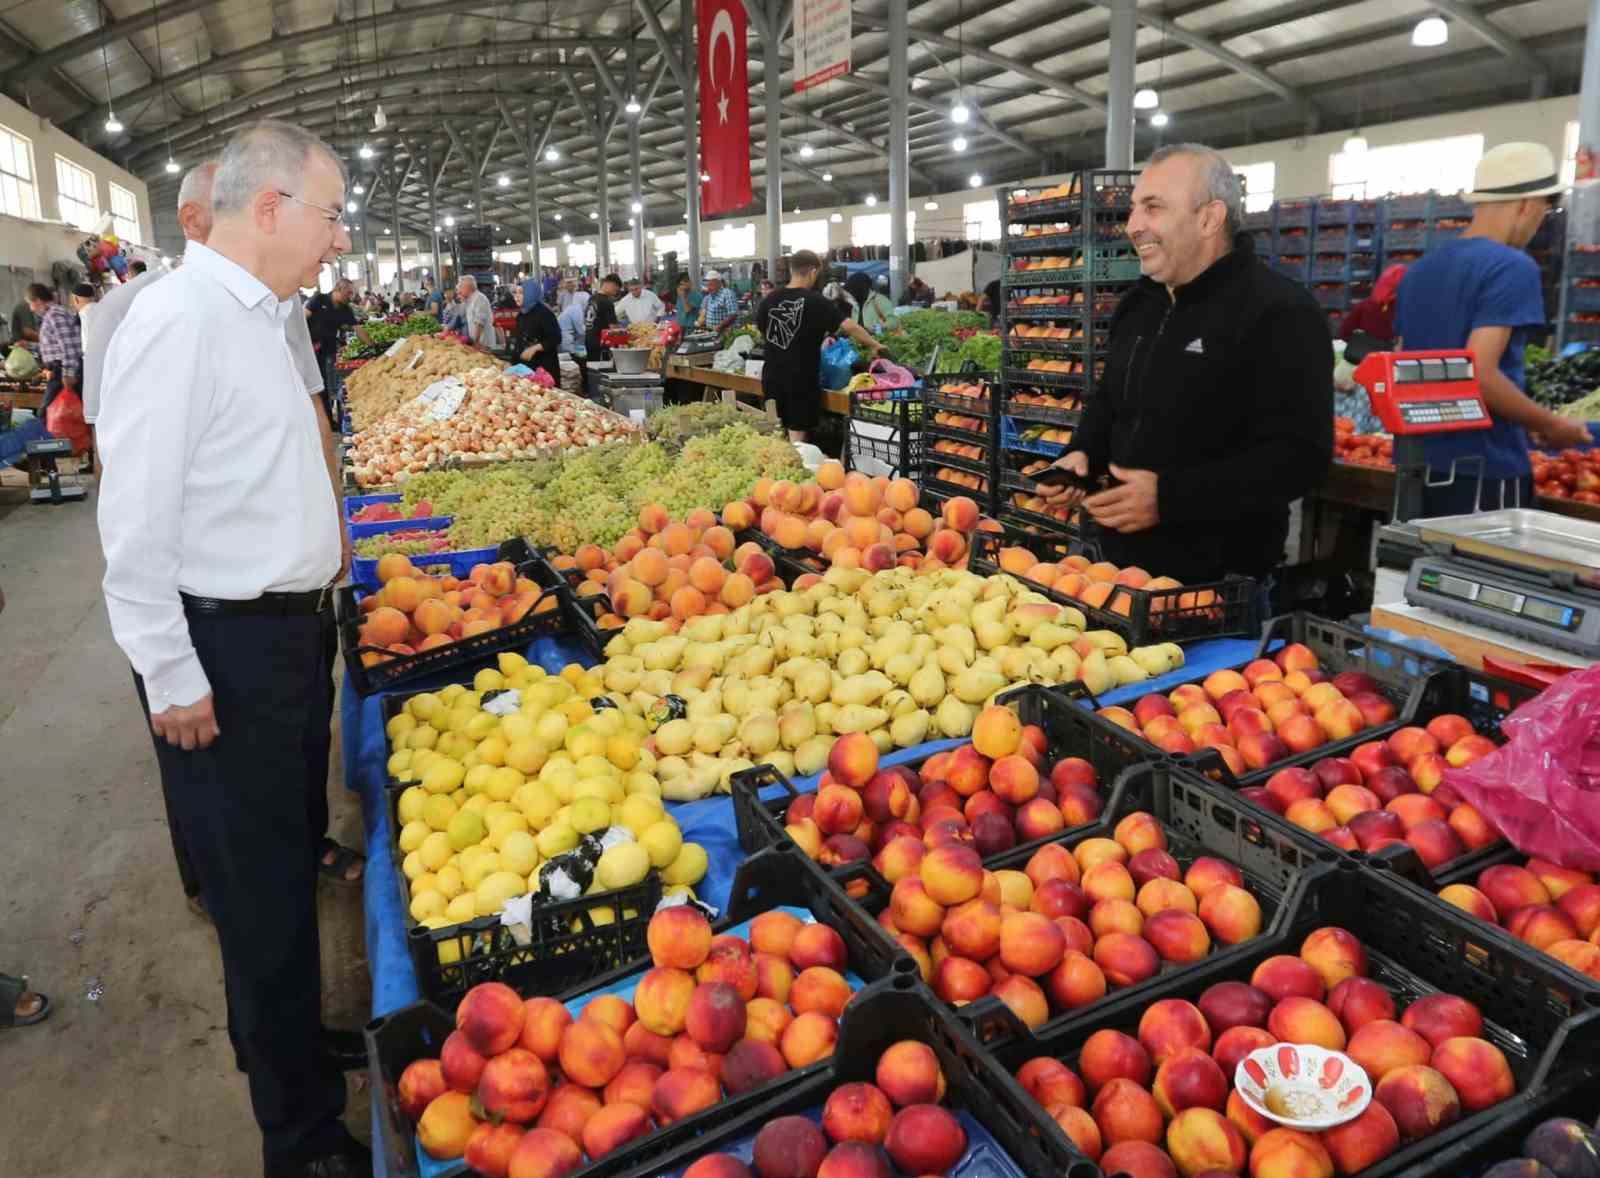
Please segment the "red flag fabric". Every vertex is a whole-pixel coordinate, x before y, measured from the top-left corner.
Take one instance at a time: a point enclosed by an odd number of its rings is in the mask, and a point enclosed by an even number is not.
[[[697,0],[698,24],[698,68],[702,173],[711,177],[701,185],[701,214],[709,215],[736,210],[752,202],[749,94],[746,39],[747,17],[741,0]]]

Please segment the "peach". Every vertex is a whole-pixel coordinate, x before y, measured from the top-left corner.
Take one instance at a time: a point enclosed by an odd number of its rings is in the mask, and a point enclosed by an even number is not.
[[[982,710],[974,722],[971,735],[972,744],[980,754],[992,760],[998,760],[1016,753],[1020,744],[1022,725],[1017,715],[1011,708],[992,704]]]
[[[762,996],[752,1000],[746,1006],[747,1016],[746,1037],[776,1045],[793,1017],[782,999]]]
[[[969,797],[986,786],[992,762],[970,745],[962,745],[951,754],[944,770],[944,780],[955,792],[963,797]]]
[[[1148,850],[1166,851],[1167,847],[1167,837],[1159,822],[1154,815],[1144,811],[1135,811],[1118,822],[1113,832],[1114,840],[1132,857]]]
[[[462,1032],[456,1031],[447,1036],[440,1049],[440,1065],[443,1079],[452,1090],[469,1093],[475,1091],[479,1079],[487,1061],[484,1055],[477,1051]]]
[[[874,1145],[862,1142],[842,1142],[832,1147],[815,1172],[817,1178],[892,1178],[891,1166],[883,1150]]]
[[[1005,915],[1000,924],[999,957],[1008,970],[1031,977],[1041,977],[1055,967],[1065,951],[1065,937],[1061,930],[1050,918],[1036,912],[1019,912]]]
[[[1474,734],[1463,737],[1448,747],[1444,757],[1452,767],[1462,768],[1481,758],[1497,751],[1497,744],[1485,737]]]
[[[854,789],[838,784],[828,784],[819,789],[811,816],[825,835],[853,832],[865,815],[862,795]]]
[[[481,983],[468,990],[459,1003],[456,1014],[456,1028],[479,1053],[487,1057],[507,1050],[516,1043],[521,1034],[525,1013],[523,1000],[511,987],[499,982]]]
[[[1247,1144],[1253,1146],[1256,1141],[1276,1127],[1277,1124],[1258,1113],[1248,1105],[1237,1091],[1231,1091],[1227,1097],[1224,1110],[1225,1116],[1237,1128]]]
[[[1381,809],[1383,804],[1376,794],[1362,786],[1350,784],[1339,784],[1331,789],[1324,800],[1327,807],[1340,825],[1347,824],[1358,814]]]
[[[1164,961],[1181,964],[1198,962],[1206,957],[1211,947],[1211,938],[1204,923],[1195,914],[1177,909],[1167,909],[1156,914],[1146,922],[1142,935],[1155,949]]]
[[[1161,1140],[1163,1121],[1162,1113],[1151,1094],[1131,1080],[1118,1077],[1110,1079],[1100,1088],[1090,1110],[1104,1142],[1112,1145],[1125,1141],[1143,1141],[1155,1144]]]
[[[478,1082],[477,1095],[480,1104],[491,1117],[524,1124],[533,1121],[542,1109],[550,1091],[550,1078],[542,1061],[531,1052],[519,1047],[512,1047],[488,1060]]]
[[[1327,1006],[1317,1000],[1297,995],[1291,995],[1279,1000],[1268,1019],[1267,1029],[1281,1040],[1296,1043],[1312,1043],[1334,1050],[1344,1050],[1347,1038],[1342,1023]]]
[[[1090,1114],[1082,1108],[1067,1104],[1051,1104],[1045,1106],[1048,1114],[1072,1143],[1076,1149],[1091,1161],[1098,1161],[1103,1151],[1103,1143],[1099,1128]]]
[[[570,1081],[594,1088],[603,1088],[621,1069],[626,1060],[622,1037],[611,1025],[599,1019],[580,1018],[563,1032],[558,1055],[561,1071]]]
[[[1467,803],[1457,804],[1450,812],[1447,821],[1449,826],[1466,850],[1477,850],[1499,841],[1502,836],[1497,828],[1475,808]]]
[[[1557,906],[1573,923],[1582,937],[1591,937],[1600,925],[1600,884],[1591,883],[1577,886],[1565,891],[1557,901]]]
[[[1441,889],[1437,896],[1443,901],[1489,923],[1498,923],[1498,918],[1493,905],[1484,893],[1471,885],[1463,884],[1454,884]]]
[[[1482,1015],[1471,1002],[1450,994],[1432,994],[1419,998],[1407,1007],[1401,1017],[1402,1024],[1420,1035],[1435,1047],[1453,1037],[1479,1037],[1483,1027]]]
[[[1186,1108],[1173,1118],[1167,1129],[1165,1141],[1168,1151],[1184,1178],[1192,1178],[1210,1169],[1237,1173],[1245,1166],[1249,1151],[1238,1128],[1214,1108],[1207,1107]]]
[[[1001,757],[995,761],[990,772],[989,787],[1002,801],[1019,806],[1033,799],[1039,792],[1039,774],[1028,759],[1018,754],[1012,754]]]
[[[1322,973],[1302,956],[1274,955],[1263,960],[1256,966],[1251,978],[1251,984],[1264,992],[1276,1002],[1292,995],[1319,1000],[1324,996],[1326,989]]]
[[[1434,799],[1422,793],[1407,793],[1394,798],[1384,807],[1399,817],[1405,830],[1409,832],[1416,826],[1424,822],[1433,821],[1442,822],[1448,818],[1450,810]]]
[[[753,1178],[752,1172],[745,1163],[732,1155],[719,1153],[703,1155],[683,1171],[683,1178]]]
[[[945,908],[930,897],[920,876],[906,876],[894,884],[891,891],[889,911],[898,930],[912,935],[928,937],[939,932],[946,917]]]
[[[1145,918],[1136,905],[1126,900],[1114,899],[1101,901],[1093,905],[1088,914],[1088,925],[1096,938],[1115,932],[1142,936]]]
[[[1558,907],[1548,904],[1527,906],[1513,911],[1506,920],[1505,926],[1512,935],[1540,950],[1560,941],[1578,938],[1578,930],[1570,918]]]
[[[1104,1173],[1118,1175],[1125,1174],[1132,1178],[1178,1178],[1178,1172],[1166,1152],[1157,1146],[1145,1141],[1131,1140],[1115,1144],[1106,1149],[1099,1159]]]
[[[1354,976],[1346,978],[1335,985],[1328,995],[1327,1005],[1340,1020],[1348,1035],[1352,1036],[1361,1028],[1375,1021],[1393,1019],[1396,1013],[1393,998],[1385,988],[1365,977]]]
[[[1248,692],[1250,685],[1246,678],[1237,671],[1231,670],[1219,670],[1211,674],[1204,679],[1201,686],[1208,697],[1212,700],[1219,700],[1233,690]]]
[[[1197,1106],[1222,1111],[1230,1087],[1221,1069],[1211,1056],[1197,1049],[1183,1049],[1168,1059],[1158,1068],[1152,1091],[1158,1105],[1166,1117],[1171,1118],[1184,1109]]]
[[[1135,985],[1154,976],[1160,970],[1160,959],[1154,947],[1140,936],[1123,933],[1111,933],[1097,939],[1093,947],[1093,959],[1111,985],[1121,987]]]
[[[660,1123],[666,1125],[710,1107],[721,1099],[721,1086],[717,1075],[703,1069],[674,1067],[663,1073],[656,1083],[652,1096],[651,1109]]]
[[[1443,781],[1445,772],[1450,766],[1441,754],[1424,754],[1407,763],[1407,769],[1421,792],[1426,795],[1432,795]]]
[[[1138,1038],[1157,1066],[1182,1049],[1190,1047],[1205,1051],[1210,1049],[1212,1037],[1211,1030],[1198,1007],[1183,999],[1161,999],[1147,1007],[1141,1017],[1138,1028]]]
[[[838,1036],[838,1025],[835,1019],[814,1010],[795,1017],[783,1031],[778,1045],[789,1067],[799,1069],[832,1055]]]
[[[523,1025],[518,1044],[532,1052],[546,1064],[553,1063],[557,1056],[561,1036],[567,1026],[573,1021],[564,1004],[550,997],[535,997],[525,1001]]]
[[[1323,788],[1319,779],[1310,769],[1292,767],[1277,771],[1267,780],[1265,788],[1284,810],[1294,803],[1304,799],[1320,799],[1323,794]]]
[[[1309,798],[1295,801],[1284,809],[1284,817],[1294,825],[1314,833],[1324,833],[1342,824],[1337,815],[1325,802],[1318,798]]]
[[[951,950],[975,961],[986,961],[999,951],[1002,919],[999,906],[979,897],[947,911],[939,932]]]
[[[1182,872],[1178,862],[1165,850],[1153,847],[1138,852],[1131,856],[1126,865],[1137,887],[1141,889],[1153,880],[1160,879],[1182,882]],[[1191,897],[1197,900],[1191,890]]]
[[[584,1151],[591,1160],[597,1159],[637,1138],[652,1132],[654,1127],[648,1110],[631,1101],[605,1105],[587,1121],[582,1131],[582,1144]]]
[[[1558,902],[1565,893],[1580,886],[1591,885],[1594,881],[1588,873],[1577,869],[1566,868],[1546,860],[1538,858],[1530,858],[1527,863],[1527,869],[1544,884],[1552,899]]]
[[[1010,1009],[1025,1026],[1032,1030],[1043,1026],[1050,1016],[1050,1006],[1043,989],[1032,978],[1012,973],[995,983],[990,992]]]
[[[1548,890],[1536,876],[1525,868],[1502,863],[1485,869],[1477,877],[1477,887],[1487,896],[1497,912],[1508,915],[1521,907],[1550,904],[1552,900]]]
[[[583,1164],[580,1142],[562,1132],[548,1128],[537,1128],[525,1133],[512,1152],[508,1172],[509,1178],[563,1178],[580,1168]]]
[[[649,1110],[655,1085],[666,1068],[650,1061],[638,1059],[630,1059],[605,1087],[603,1094],[605,1104],[609,1105],[624,1101],[628,1101]]]
[[[524,1126],[509,1122],[500,1124],[479,1123],[468,1140],[462,1156],[468,1167],[485,1178],[506,1178],[513,1154],[524,1133]]]
[[[795,977],[795,971],[786,959],[767,953],[757,953],[751,958],[757,980],[756,995],[783,1003],[787,1002]],[[755,999],[747,998],[747,1004]]]
[[[1191,914],[1198,913],[1198,902],[1194,893],[1187,887],[1175,879],[1162,877],[1149,880],[1139,888],[1136,899],[1137,908],[1148,918],[1166,910],[1177,910]]]
[[[430,1102],[451,1088],[445,1079],[440,1061],[436,1059],[420,1059],[409,1064],[402,1073],[397,1085],[397,1098],[400,1109],[409,1120],[417,1121]]]
[[[1240,1025],[1221,1032],[1212,1048],[1212,1056],[1223,1070],[1226,1077],[1232,1077],[1239,1063],[1253,1051],[1277,1042],[1276,1037],[1264,1028]]]
[[[744,1000],[734,987],[724,982],[703,982],[696,986],[687,1005],[683,1028],[701,1048],[712,1053],[724,1053],[738,1040],[744,1036],[747,1018]]]
[[[1085,1040],[1079,1054],[1079,1070],[1090,1091],[1097,1091],[1113,1079],[1122,1078],[1138,1086],[1148,1084],[1152,1074],[1152,1063],[1149,1053],[1140,1041],[1122,1032],[1110,1029],[1102,1029],[1094,1032]]]
[[[1071,851],[1058,843],[1041,846],[1030,858],[1024,868],[1024,872],[1036,889],[1049,879],[1061,879],[1077,885],[1081,878],[1081,870]]]
[[[973,848],[958,845],[939,847],[928,852],[921,862],[920,877],[930,899],[945,907],[961,904],[977,896],[982,885],[983,869],[981,858]]]
[[[1452,1037],[1433,1048],[1430,1066],[1444,1076],[1459,1096],[1462,1108],[1468,1113],[1480,1111],[1512,1096],[1516,1090],[1515,1081],[1506,1058],[1496,1046],[1479,1037]]]
[[[472,1114],[468,1095],[455,1091],[448,1091],[440,1094],[431,1101],[423,1112],[417,1126],[417,1135],[420,1146],[430,1157],[440,1160],[460,1158],[479,1123]]]
[[[965,1131],[952,1113],[937,1105],[924,1103],[902,1108],[894,1117],[884,1143],[885,1150],[900,1172],[912,1174],[942,1174],[951,1169],[967,1150],[967,1139]]]
[[[1131,874],[1121,862],[1104,861],[1087,868],[1081,880],[1082,890],[1091,903],[1115,899],[1133,901],[1137,893]]]
[[[787,1063],[776,1046],[769,1042],[748,1038],[737,1041],[723,1059],[719,1077],[723,1086],[730,1095],[739,1095],[752,1090],[777,1078],[788,1070]]]
[[[1424,1137],[1455,1122],[1459,1118],[1461,1110],[1460,1098],[1450,1081],[1439,1071],[1427,1065],[1413,1065],[1390,1072],[1374,1086],[1374,1100],[1383,1105],[1392,1116],[1403,1139],[1411,1141]]]
[[[1091,906],[1087,898],[1078,886],[1063,879],[1050,879],[1032,890],[1026,906],[1032,910],[1053,918],[1067,916],[1081,919],[1088,914]]]
[[[1406,831],[1404,840],[1417,854],[1424,866],[1430,870],[1435,869],[1466,852],[1466,848],[1450,824],[1438,819],[1428,819],[1417,823]]]
[[[1054,1106],[1082,1107],[1087,1091],[1081,1079],[1061,1061],[1048,1056],[1040,1056],[1025,1062],[1016,1072],[1016,1078],[1026,1092],[1042,1107],[1049,1109]]]
[[[838,971],[824,966],[813,966],[803,971],[795,978],[789,994],[789,1003],[795,1014],[801,1014],[816,1009],[838,1019],[853,994],[850,985]]]
[[[1300,713],[1298,701],[1286,700],[1274,705],[1267,718],[1274,723],[1277,736],[1291,753],[1308,752],[1325,744],[1332,736],[1319,718]]]
[[[1368,967],[1367,954],[1359,939],[1344,929],[1330,926],[1315,930],[1305,938],[1300,949],[1300,957],[1318,972],[1326,988],[1331,989],[1346,978],[1365,975]]]
[[[921,878],[917,874],[926,849],[921,839],[907,836],[897,836],[885,842],[873,860],[873,865],[886,881],[892,885],[907,877]]]
[[[1555,942],[1544,951],[1576,971],[1585,975],[1592,979],[1600,980],[1600,945],[1576,939]]]
[[[639,1021],[652,1033],[662,1036],[672,1036],[683,1030],[689,1002],[696,988],[696,978],[685,970],[668,967],[657,966],[646,972],[640,979],[635,990],[634,1007]]]
[[[821,1124],[827,1136],[835,1142],[859,1142],[878,1146],[885,1140],[894,1115],[894,1110],[886,1094],[872,1083],[854,1082],[839,1086],[832,1091],[824,1104]]]
[[[828,758],[827,769],[833,781],[855,789],[863,788],[878,770],[878,748],[865,733],[850,733],[839,737],[831,747]]]
[[[1224,860],[1202,855],[1193,861],[1184,877],[1184,884],[1202,900],[1215,888],[1224,884],[1242,888],[1244,878],[1238,868]]]
[[[1431,1045],[1418,1034],[1391,1020],[1381,1019],[1367,1022],[1349,1037],[1346,1053],[1366,1070],[1374,1082],[1399,1067],[1428,1063],[1433,1051]]]
[[[629,1002],[617,995],[599,995],[585,1005],[580,1016],[581,1020],[598,1020],[606,1023],[616,1030],[619,1036],[623,1035],[636,1017],[635,1011]]]
[[[701,911],[687,904],[662,909],[652,916],[647,927],[647,943],[654,965],[694,970],[705,960],[711,946],[712,932],[709,921]]]
[[[1425,730],[1435,741],[1438,748],[1447,749],[1463,738],[1474,734],[1474,729],[1466,718],[1457,714],[1447,713],[1438,716],[1429,721]]]
[[[1214,1033],[1220,1034],[1236,1026],[1264,1027],[1275,998],[1253,985],[1236,981],[1223,981],[1208,987],[1198,998],[1198,1007]]]
[[[1057,1006],[1070,1010],[1085,1006],[1102,998],[1107,990],[1107,978],[1101,967],[1078,949],[1069,949],[1058,963],[1043,980],[1043,986]]]
[[[602,1102],[593,1091],[575,1083],[561,1083],[555,1087],[538,1119],[537,1128],[561,1132],[577,1143],[581,1143],[582,1129],[587,1122],[602,1106]]]
[[[668,1050],[666,1064],[667,1070],[695,1068],[719,1077],[723,1055],[708,1052],[698,1044],[686,1033],[681,1033],[672,1039]]]
[[[842,971],[848,967],[848,952],[842,937],[836,930],[824,924],[809,921],[796,935],[791,945],[790,960],[796,969],[803,970],[815,965],[823,965]]]
[[[1103,863],[1122,864],[1126,863],[1129,857],[1128,852],[1115,840],[1102,837],[1085,838],[1074,847],[1072,853],[1079,867],[1085,872]]]
[[[1333,1178],[1334,1169],[1333,1160],[1317,1135],[1279,1127],[1262,1134],[1250,1151],[1250,1178]]]
[[[752,1162],[755,1173],[763,1178],[786,1178],[817,1175],[828,1151],[828,1143],[822,1131],[807,1117],[790,1115],[777,1118],[766,1123],[757,1134],[752,1148]]]
[[[1260,932],[1262,918],[1260,906],[1255,897],[1241,887],[1229,883],[1210,888],[1202,897],[1198,914],[1215,940],[1227,945],[1237,944],[1254,937]]]
[[[1321,1132],[1320,1138],[1340,1175],[1352,1176],[1387,1157],[1399,1148],[1400,1134],[1393,1117],[1382,1103],[1373,1100],[1357,1118]]]

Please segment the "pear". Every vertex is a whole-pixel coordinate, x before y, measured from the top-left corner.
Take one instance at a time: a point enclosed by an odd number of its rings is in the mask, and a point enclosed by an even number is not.
[[[717,786],[717,790],[724,793],[731,792],[731,782],[734,775],[754,767],[756,763],[746,757],[731,758],[725,757],[719,759],[719,772]],[[764,757],[762,763],[767,763]]]
[[[696,666],[683,668],[672,675],[671,686],[673,693],[687,696],[690,693],[704,690],[709,684],[715,673],[710,666]]]
[[[825,700],[814,705],[814,713],[818,734],[837,733],[834,724],[837,708],[830,700]]]
[[[696,644],[689,647],[686,651],[681,665],[686,669],[707,669],[714,673],[720,673],[724,667],[726,652],[719,644],[701,645]]]
[[[1143,669],[1149,677],[1158,677],[1173,669],[1167,652],[1160,646],[1134,648],[1130,653],[1129,657]]]
[[[796,774],[796,765],[793,755],[787,750],[780,748],[774,750],[766,756],[764,761],[786,777],[793,778]]]
[[[724,615],[704,615],[693,617],[685,621],[679,632],[691,642],[701,644],[711,643],[720,641],[724,633]]]
[[[1103,694],[1114,686],[1116,681],[1109,667],[1105,653],[1097,648],[1082,658],[1077,677],[1085,686],[1090,693],[1096,696]]]
[[[1081,631],[1087,628],[1087,619],[1081,610],[1070,606],[1063,606],[1060,623]]]
[[[906,690],[894,689],[885,694],[881,699],[877,701],[877,705],[890,713],[891,718],[897,717],[907,712],[917,710],[917,703]]]
[[[636,690],[642,677],[642,669],[622,665],[620,661],[607,663],[603,680],[608,690],[629,693]]]
[[[847,677],[842,676],[835,682],[830,697],[836,705],[872,705],[894,686],[893,682],[881,672],[872,670],[862,674]]]
[[[1158,648],[1166,654],[1172,669],[1182,668],[1185,664],[1185,655],[1182,647],[1175,643],[1169,642],[1161,644]]]
[[[672,634],[671,630],[664,621],[637,617],[629,620],[623,628],[623,636],[635,647],[657,641]]]
[[[1132,658],[1126,655],[1116,655],[1107,660],[1108,668],[1119,686],[1144,681],[1150,677],[1149,673]]]
[[[1091,642],[1109,657],[1116,655],[1127,655],[1128,648],[1125,640],[1121,635],[1109,630],[1089,630],[1084,632],[1083,637]]]
[[[821,770],[826,764],[833,742],[830,736],[818,735],[803,743],[794,750],[793,764],[796,773],[808,776]]]
[[[722,704],[724,711],[733,716],[742,716],[748,713],[751,707],[749,681],[738,678],[730,678],[724,684],[722,690]]]
[[[911,747],[922,743],[926,737],[932,722],[932,717],[926,710],[916,709],[897,715],[892,721],[890,727],[890,735],[895,746],[903,748]]]
[[[688,752],[693,742],[694,724],[687,719],[677,718],[666,722],[657,729],[654,735],[657,751],[669,757],[680,756]]]
[[[699,692],[688,698],[686,706],[686,718],[693,720],[705,720],[724,714],[722,691],[718,689]]]
[[[967,669],[972,659],[955,646],[951,645],[940,646],[934,657],[934,665],[947,676],[957,674]]]
[[[948,738],[964,738],[970,734],[976,715],[975,710],[955,695],[950,693],[941,701],[935,713],[935,723],[941,736]]]
[[[955,695],[962,701],[969,704],[981,703],[1005,684],[1006,680],[1004,676],[996,672],[974,667],[968,669],[953,677],[950,686]]]
[[[624,631],[611,638],[603,649],[605,654],[608,658],[631,653],[633,648],[632,643],[628,640]]]
[[[765,710],[748,713],[738,728],[738,734],[749,756],[763,757],[780,745],[780,732],[778,715]]]
[[[786,749],[797,749],[816,735],[816,721],[812,705],[802,701],[792,701],[784,706],[778,717],[778,723],[780,744]]]
[[[1006,620],[979,621],[975,628],[975,636],[978,646],[986,651],[992,651],[1008,646],[1013,636],[1010,626]]]
[[[797,672],[793,680],[794,697],[814,703],[819,703],[831,695],[833,673],[826,665],[814,661],[809,663]]]
[[[909,652],[904,652],[890,656],[884,663],[883,669],[890,679],[903,688],[908,686],[912,678],[921,667],[921,661]]]
[[[1079,635],[1076,631],[1055,623],[1046,622],[1035,627],[1029,637],[1030,644],[1048,653],[1074,642]]]
[[[892,752],[895,746],[890,728],[887,725],[874,729],[867,733],[868,737],[872,740],[880,756]]]
[[[925,663],[911,677],[907,685],[908,692],[916,702],[923,707],[935,707],[946,694],[945,678],[940,666],[935,663]]]
[[[853,704],[837,707],[833,719],[833,730],[840,735],[857,732],[871,732],[886,725],[889,719],[888,713],[882,709]]]
[[[1002,596],[980,602],[972,609],[969,622],[975,630],[982,622],[998,622],[1005,616],[1006,608],[1008,603],[1006,598]]]

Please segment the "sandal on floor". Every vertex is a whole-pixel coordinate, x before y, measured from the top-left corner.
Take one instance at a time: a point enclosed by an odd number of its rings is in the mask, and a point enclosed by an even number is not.
[[[29,1026],[41,1022],[51,1013],[51,1002],[47,995],[29,990],[27,978],[0,974],[0,1028]],[[30,1014],[24,1015],[17,1013],[18,1002],[31,995],[39,1000],[39,1008]]]
[[[345,886],[360,886],[363,881],[366,862],[365,856],[356,850],[344,846],[331,838],[323,838],[319,852],[318,869],[322,876]],[[348,874],[352,866],[361,868],[353,877]],[[330,853],[334,856],[328,861]]]

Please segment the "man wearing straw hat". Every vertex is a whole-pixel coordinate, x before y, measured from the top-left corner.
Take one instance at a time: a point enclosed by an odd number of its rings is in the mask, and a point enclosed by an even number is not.
[[[1547,321],[1538,266],[1524,250],[1546,217],[1561,203],[1564,193],[1553,154],[1541,143],[1506,143],[1487,151],[1476,167],[1473,189],[1462,195],[1475,207],[1471,224],[1460,238],[1439,245],[1410,267],[1399,289],[1395,326],[1406,350],[1467,348],[1476,355],[1476,375],[1492,419],[1492,428],[1429,435],[1424,440],[1429,482],[1424,494],[1424,514],[1431,517],[1534,504],[1529,444],[1556,450],[1590,441],[1585,424],[1558,416],[1525,396],[1524,351],[1529,339],[1544,332]]]

